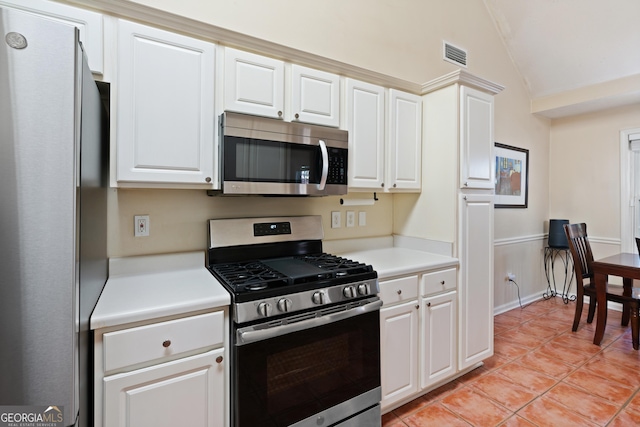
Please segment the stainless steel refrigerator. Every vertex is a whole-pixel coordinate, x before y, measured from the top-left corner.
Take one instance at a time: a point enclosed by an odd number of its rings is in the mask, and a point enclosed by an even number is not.
[[[64,407],[64,425],[92,426],[91,345],[88,324],[89,318],[107,278],[106,231],[107,162],[108,157],[106,111],[100,92],[86,64],[76,28],[24,12],[0,8],[0,391],[0,406],[45,405]]]

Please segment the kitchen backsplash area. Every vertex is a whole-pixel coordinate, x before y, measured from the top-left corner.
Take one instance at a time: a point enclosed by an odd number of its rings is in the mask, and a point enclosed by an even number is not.
[[[208,196],[204,190],[168,189],[135,189],[111,188],[109,192],[108,235],[108,257],[118,257],[190,251],[207,249],[207,220],[217,218],[281,216],[286,215],[321,215],[326,240],[332,240],[387,236],[392,235],[393,195],[378,193],[374,206],[345,206],[340,204],[340,199],[373,199],[373,193],[353,193],[342,196],[310,197],[220,196]],[[134,219],[135,215],[149,215],[149,236],[134,237]],[[332,212],[340,212],[340,228],[331,228]],[[353,227],[347,227],[347,211],[354,212],[355,219]],[[365,225],[359,226],[359,212],[365,212]]]

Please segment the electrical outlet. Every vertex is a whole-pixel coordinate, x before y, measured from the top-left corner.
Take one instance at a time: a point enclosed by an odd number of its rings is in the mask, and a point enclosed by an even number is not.
[[[341,212],[339,211],[334,211],[332,212],[331,213],[331,228],[340,228],[341,226]]]
[[[509,281],[515,281],[516,277],[516,275],[512,273],[507,273],[506,280]]]
[[[149,236],[150,220],[148,215],[135,215],[134,218],[134,237],[142,237]]]
[[[347,211],[346,214],[346,227],[354,227],[355,225],[355,212],[353,211]]]

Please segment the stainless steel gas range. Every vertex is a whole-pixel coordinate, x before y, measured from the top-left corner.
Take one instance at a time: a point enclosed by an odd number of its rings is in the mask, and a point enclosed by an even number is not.
[[[379,310],[382,303],[377,295],[379,291],[377,274],[371,266],[325,253],[322,249],[323,228],[320,216],[221,219],[209,221],[208,268],[232,295],[231,356],[231,422],[235,427],[332,426],[380,426],[380,361]]]

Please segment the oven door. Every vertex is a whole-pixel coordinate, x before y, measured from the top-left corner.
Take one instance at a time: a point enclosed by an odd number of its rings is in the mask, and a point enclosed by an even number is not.
[[[233,425],[243,427],[266,426],[329,426],[367,412],[379,413],[380,389],[380,352],[379,311],[381,301],[376,296],[358,307],[331,312],[311,314],[312,319],[287,319],[272,327],[243,328],[237,331],[234,349],[234,380],[232,391],[234,396]]]

